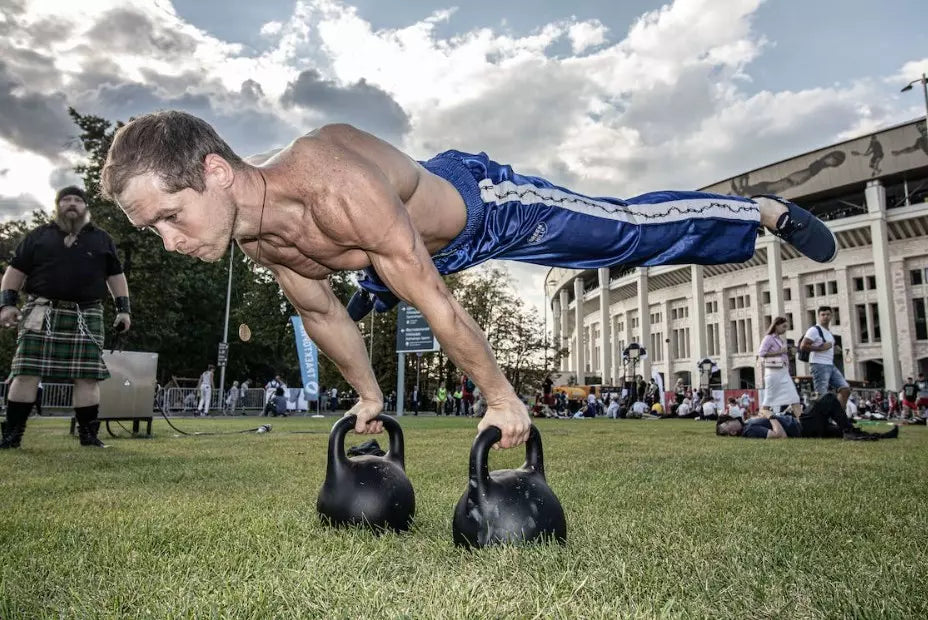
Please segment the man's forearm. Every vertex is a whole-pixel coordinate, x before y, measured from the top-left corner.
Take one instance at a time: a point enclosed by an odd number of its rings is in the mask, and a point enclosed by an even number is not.
[[[445,297],[444,303],[434,306],[426,315],[433,332],[449,357],[480,389],[489,403],[502,398],[514,396],[514,390],[499,368],[485,335],[469,315],[449,292]]]
[[[120,297],[128,297],[129,295],[127,280],[123,273],[107,277],[107,284],[114,299]]]
[[[0,289],[5,290],[12,290],[19,291],[22,287],[25,281],[25,274],[14,267],[8,267],[4,273],[2,279],[0,282]]]
[[[345,379],[358,393],[361,398],[373,400],[382,400],[383,396],[369,361],[368,354],[356,325],[351,319],[341,304],[334,304],[328,313],[305,312],[300,315],[307,333],[325,355],[330,358]]]

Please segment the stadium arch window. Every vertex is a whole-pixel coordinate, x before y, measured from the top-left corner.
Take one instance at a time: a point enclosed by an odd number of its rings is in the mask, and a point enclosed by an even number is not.
[[[764,291],[762,294],[762,303],[770,303],[771,301],[771,296],[770,291]]]
[[[915,269],[910,271],[910,275],[911,285],[915,286],[923,284],[924,281],[923,276],[923,269]]]
[[[857,304],[856,307],[857,318],[859,333],[859,338],[861,343],[869,343],[869,334],[867,317],[866,306],[863,304]]]
[[[815,290],[814,285],[810,284],[809,284],[807,285],[806,286],[806,296],[809,297],[814,297],[815,295]]]
[[[784,294],[784,301],[790,301],[791,299],[791,288],[787,287],[788,288],[785,288],[783,292]]]
[[[876,280],[875,276],[870,275],[872,276],[867,276],[867,289],[870,290],[875,290],[876,288]]]
[[[837,289],[837,281],[833,280],[829,281],[828,282],[828,290],[829,294],[833,294],[831,295],[837,294],[838,290]]]
[[[791,313],[787,313],[786,317],[791,330],[797,328],[794,324],[793,319],[793,314]]]
[[[826,285],[824,282],[820,282],[816,284],[816,290],[817,296],[824,296],[826,293]]]
[[[911,301],[913,301],[915,332],[917,340],[928,340],[928,314],[927,310],[928,302],[925,298],[916,298]]]
[[[856,277],[853,279],[854,287],[854,291],[864,291],[864,279],[861,277]]]
[[[872,327],[871,331],[873,336],[873,342],[880,342],[881,340],[880,325],[878,303],[870,303],[870,307],[872,318]]]
[[[832,307],[832,324],[836,326],[840,326],[840,310],[836,307]]]

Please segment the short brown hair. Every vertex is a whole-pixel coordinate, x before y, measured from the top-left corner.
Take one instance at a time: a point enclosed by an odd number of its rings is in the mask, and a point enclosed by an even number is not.
[[[245,164],[206,121],[185,112],[171,110],[152,113],[134,119],[117,131],[108,151],[101,177],[103,195],[110,199],[114,199],[123,192],[130,179],[136,176],[151,172],[156,174],[163,183],[167,192],[174,193],[189,188],[199,192],[204,191],[203,163],[206,156],[213,153],[222,157],[237,169]]]

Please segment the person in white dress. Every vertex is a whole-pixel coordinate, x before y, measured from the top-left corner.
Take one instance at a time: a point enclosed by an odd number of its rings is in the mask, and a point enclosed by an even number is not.
[[[779,412],[780,407],[788,406],[792,408],[793,415],[797,417],[801,414],[800,398],[789,372],[788,353],[788,347],[783,335],[789,327],[786,317],[779,316],[774,319],[761,343],[757,355],[761,358],[764,368],[764,395],[762,404],[763,408],[772,410],[775,414]]]

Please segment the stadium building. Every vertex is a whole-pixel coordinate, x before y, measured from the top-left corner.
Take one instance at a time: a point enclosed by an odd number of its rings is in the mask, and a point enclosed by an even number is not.
[[[732,389],[760,387],[763,373],[755,353],[772,317],[785,315],[792,326],[785,336],[797,342],[815,321],[817,307],[827,304],[835,309],[832,330],[843,346],[843,355],[835,357],[848,379],[897,390],[908,376],[928,370],[928,132],[922,119],[810,152],[704,187],[704,191],[747,196],[771,192],[788,198],[824,219],[837,237],[840,248],[836,261],[823,265],[807,259],[769,233],[759,236],[754,256],[745,263],[707,266],[677,265],[646,268],[617,267],[594,270],[550,269],[546,279],[546,302],[553,313],[554,341],[569,351],[559,370],[574,375],[578,383],[617,384],[623,374],[621,353],[632,341],[643,345],[649,354],[637,372],[648,378],[656,369],[669,390],[678,376],[688,383],[698,383],[698,363],[707,357],[717,364],[722,385]],[[797,375],[809,375],[806,364],[798,362]]]

